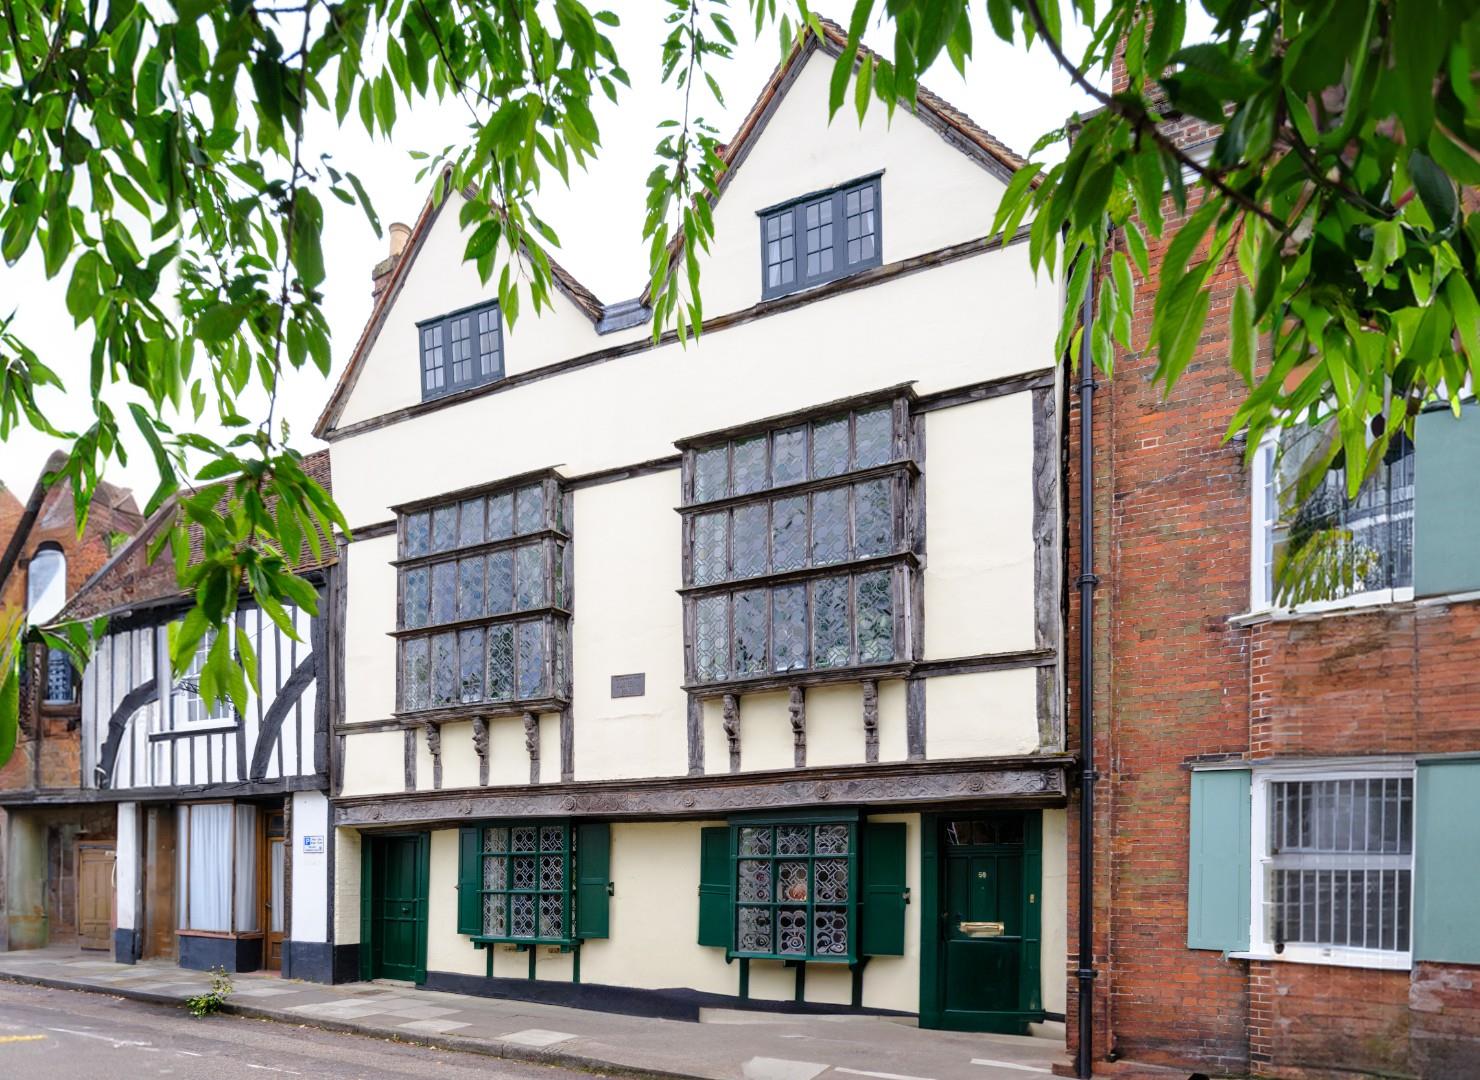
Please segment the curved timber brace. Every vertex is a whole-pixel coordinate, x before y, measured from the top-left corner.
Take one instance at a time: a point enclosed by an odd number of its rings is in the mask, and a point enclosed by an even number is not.
[[[110,717],[106,737],[95,772],[96,785],[102,789],[111,788],[113,775],[120,746],[129,720],[135,712],[158,699],[158,679],[151,679],[127,693]]]

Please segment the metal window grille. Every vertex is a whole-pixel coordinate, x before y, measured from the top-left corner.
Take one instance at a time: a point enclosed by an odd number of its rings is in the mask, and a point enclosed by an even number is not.
[[[536,822],[488,826],[482,829],[482,906],[483,937],[489,940],[534,943],[568,944],[572,935],[572,882],[575,852],[569,823]]]
[[[75,700],[73,667],[67,653],[59,648],[49,647],[47,655],[47,675],[45,695],[45,701],[50,704],[68,704]]]
[[[1278,951],[1288,944],[1365,949],[1400,953],[1409,951],[1412,913],[1413,778],[1389,777],[1271,782],[1269,786],[1269,822],[1266,900],[1270,939]]]

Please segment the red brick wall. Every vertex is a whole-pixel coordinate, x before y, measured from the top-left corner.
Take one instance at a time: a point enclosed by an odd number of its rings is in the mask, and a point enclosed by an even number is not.
[[[1223,433],[1246,389],[1228,367],[1224,325],[1238,271],[1230,264],[1213,278],[1210,322],[1196,356],[1170,396],[1150,381],[1156,358],[1146,345],[1156,282],[1141,283],[1134,319],[1135,352],[1117,351],[1113,381],[1099,375],[1094,430],[1096,559],[1095,694],[1096,815],[1095,820],[1095,1071],[1119,1075],[1131,1061],[1218,1073],[1310,1078],[1344,1076],[1480,1077],[1480,969],[1421,964],[1411,973],[1234,960],[1185,946],[1190,760],[1209,755],[1320,756],[1476,750],[1480,736],[1480,603],[1405,605],[1241,626],[1230,620],[1250,607],[1250,488],[1239,443],[1223,443]],[[1069,1051],[1076,1051],[1078,795],[1070,807]],[[1075,394],[1069,411],[1070,576],[1078,574],[1079,400]],[[1079,742],[1078,648],[1080,611],[1077,592],[1070,605],[1070,745]],[[1193,143],[1208,136],[1206,125],[1189,124],[1178,133]]]

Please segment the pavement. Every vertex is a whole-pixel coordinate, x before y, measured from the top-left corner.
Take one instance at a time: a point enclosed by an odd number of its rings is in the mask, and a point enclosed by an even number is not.
[[[361,1035],[453,1052],[604,1074],[684,1080],[843,1080],[859,1076],[879,1080],[1019,1080],[1048,1075],[1064,1051],[1062,1038],[924,1031],[902,1018],[847,1015],[800,1015],[704,1009],[699,1023],[628,1016],[535,1003],[452,994],[381,981],[328,986],[259,973],[233,975],[233,991],[221,1010],[228,1016],[194,1020],[183,1011],[183,1000],[208,988],[208,975],[159,962],[118,965],[101,954],[54,948],[0,953],[0,980],[66,990],[87,991],[179,1009],[179,1022],[212,1034],[235,1017],[275,1021],[319,1032]],[[273,1065],[315,1076],[399,1076],[400,1072],[323,1072],[311,1061],[305,1066]],[[0,1052],[27,1045],[4,1040],[9,1031],[0,1028]],[[0,1021],[25,1025],[0,1007]],[[17,1075],[0,1057],[0,1075]]]

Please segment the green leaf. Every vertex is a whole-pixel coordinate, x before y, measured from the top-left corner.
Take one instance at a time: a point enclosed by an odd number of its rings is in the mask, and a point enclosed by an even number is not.
[[[1250,389],[1254,386],[1253,369],[1257,340],[1257,326],[1254,318],[1252,297],[1246,284],[1240,283],[1235,292],[1232,306],[1230,322],[1230,363],[1233,369]]]
[[[20,666],[18,660],[7,664],[0,678],[0,766],[9,761],[15,751],[19,724],[19,680]]]
[[[1453,184],[1449,177],[1429,155],[1420,150],[1414,150],[1409,157],[1409,171],[1418,194],[1436,229],[1444,230],[1453,226],[1458,220],[1459,203]]]
[[[236,333],[245,314],[244,309],[235,304],[219,302],[205,309],[196,319],[196,333],[201,340],[211,344],[225,341]]]

